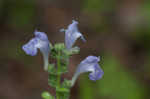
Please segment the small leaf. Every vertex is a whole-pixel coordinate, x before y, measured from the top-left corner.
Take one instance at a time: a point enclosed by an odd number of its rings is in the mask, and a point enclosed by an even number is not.
[[[58,92],[65,93],[69,93],[71,91],[69,89],[64,87],[60,88],[56,87],[56,91]]]
[[[48,69],[49,74],[56,75],[57,75],[57,71],[55,67],[55,64],[49,64]]]
[[[74,54],[78,54],[80,52],[80,48],[79,47],[75,47],[68,50],[66,49],[65,48],[64,53],[69,56],[70,56]]]
[[[53,87],[55,88],[57,85],[57,75],[54,75],[50,74],[52,75],[49,74],[48,84]]]
[[[46,92],[43,92],[41,96],[42,96],[43,99],[54,99],[54,98],[50,93],[45,91]]]
[[[67,88],[71,88],[71,80],[64,79],[64,82],[62,84],[63,87]]]
[[[62,59],[60,63],[61,67],[60,68],[59,74],[62,74],[68,72],[68,66],[69,62],[68,59]]]
[[[61,62],[61,66],[59,71],[58,72],[57,68],[55,68],[54,64],[50,64],[48,70],[49,74],[56,75],[60,75],[65,73],[68,72],[67,63],[63,62]]]
[[[68,88],[63,87],[61,88],[57,88],[56,86],[56,91],[59,93],[60,97],[60,99],[69,99],[70,93],[70,89]]]
[[[69,99],[70,93],[60,93],[60,99]]]
[[[56,51],[63,51],[61,50],[65,49],[64,43],[57,43],[59,44],[55,44],[54,47]]]

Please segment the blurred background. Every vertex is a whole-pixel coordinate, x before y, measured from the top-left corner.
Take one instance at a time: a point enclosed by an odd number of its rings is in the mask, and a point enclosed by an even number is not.
[[[140,0],[0,0],[0,45],[1,43],[0,52],[0,99],[41,99],[41,93],[46,90],[51,91],[54,95],[54,90],[47,85],[48,74],[43,69],[43,62],[41,53],[38,53],[38,55],[33,57],[26,55],[21,48],[23,44],[27,43],[32,37],[34,37],[33,33],[35,29],[37,29],[43,32],[46,32],[48,36],[51,43],[64,42],[64,33],[60,33],[59,30],[62,28],[66,28],[71,23],[73,19],[79,21],[79,28],[81,32],[85,37],[88,42],[84,43],[79,39],[75,44],[81,48],[80,54],[71,57],[71,61],[69,67],[70,70],[68,74],[64,75],[66,77],[70,80],[79,62],[89,55],[101,56],[100,64],[104,71],[104,75],[102,79],[98,81],[94,82],[88,79],[88,74],[81,75],[75,85],[71,91],[71,95],[70,99],[150,99],[150,94],[149,96],[150,88],[150,0]]]

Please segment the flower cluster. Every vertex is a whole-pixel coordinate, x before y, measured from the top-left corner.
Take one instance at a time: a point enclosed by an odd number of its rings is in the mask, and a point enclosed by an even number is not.
[[[74,20],[73,19],[72,24],[71,24],[66,28],[68,29],[61,29],[61,32],[65,32],[65,45],[63,48],[63,44],[58,44],[53,47],[50,43],[46,34],[47,33],[37,31],[37,29],[34,33],[35,37],[32,38],[29,42],[22,46],[22,48],[25,52],[25,53],[29,55],[34,56],[37,54],[38,50],[39,49],[43,56],[44,62],[44,69],[45,71],[49,71],[49,67],[50,68],[54,67],[50,65],[48,59],[49,61],[49,55],[56,56],[56,57],[58,61],[58,65],[61,65],[61,55],[60,53],[73,53],[77,50],[80,50],[76,48],[78,47],[73,47],[74,44],[78,38],[81,38],[84,42],[86,41],[84,37],[80,31],[79,31],[77,26],[78,24],[78,22]],[[101,79],[104,73],[100,66],[98,62],[100,61],[100,57],[92,56],[88,56],[82,61],[81,62],[78,66],[72,79],[70,82],[70,86],[71,88],[74,84],[79,75],[86,72],[90,72],[89,75],[89,79],[93,81],[95,81]],[[55,71],[53,70],[51,68],[50,72],[53,71],[54,71],[54,72],[50,74],[55,74],[54,76],[50,76],[50,79],[53,77],[57,77],[58,83],[55,85],[57,90],[59,89],[60,91],[59,80],[60,80],[59,77],[60,77],[58,72],[61,72],[58,70]],[[55,83],[54,80],[49,80],[52,81],[50,83]],[[63,54],[62,56],[69,55],[71,54]],[[57,70],[59,68],[59,66],[57,66]],[[52,85],[54,84],[50,84]],[[55,73],[56,72],[58,73]]]

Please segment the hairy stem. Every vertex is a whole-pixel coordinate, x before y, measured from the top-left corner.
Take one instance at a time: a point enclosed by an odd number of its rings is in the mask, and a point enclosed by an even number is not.
[[[61,72],[60,71],[60,64],[61,66],[60,61],[60,52],[58,52],[57,63],[57,72]],[[60,85],[61,75],[58,73],[57,78],[57,87],[60,88]],[[58,92],[56,90],[56,99],[60,99],[60,96]]]

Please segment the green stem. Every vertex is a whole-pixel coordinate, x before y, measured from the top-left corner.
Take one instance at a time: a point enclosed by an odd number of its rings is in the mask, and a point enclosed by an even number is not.
[[[59,74],[60,70],[60,64],[61,66],[60,61],[60,52],[58,52],[57,61],[57,74],[58,72],[57,77],[57,87],[60,88],[60,85],[61,75]],[[60,99],[59,93],[56,91],[56,99]]]

